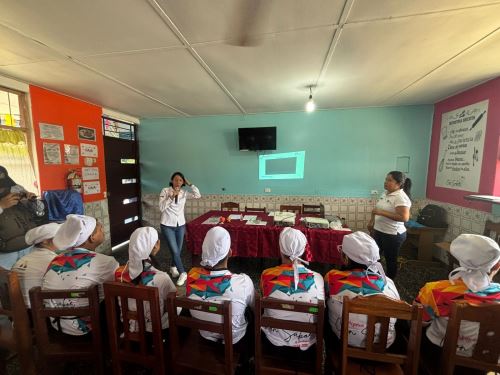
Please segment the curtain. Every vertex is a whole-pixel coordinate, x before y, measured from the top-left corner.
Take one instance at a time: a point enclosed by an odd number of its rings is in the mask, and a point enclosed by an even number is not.
[[[14,129],[0,129],[0,164],[6,168],[10,177],[18,184],[23,186],[27,190],[31,192],[37,193],[39,190],[32,165],[26,140],[26,135],[23,131]]]

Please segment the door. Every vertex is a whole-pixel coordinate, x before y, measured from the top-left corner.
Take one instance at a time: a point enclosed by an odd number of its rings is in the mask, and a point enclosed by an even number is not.
[[[115,246],[129,240],[132,232],[140,226],[141,218],[141,201],[139,157],[137,135],[137,125],[103,117],[104,150],[105,158],[107,193],[110,223],[111,247]]]

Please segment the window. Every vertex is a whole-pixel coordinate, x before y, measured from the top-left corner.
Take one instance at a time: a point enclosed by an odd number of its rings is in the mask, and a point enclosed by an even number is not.
[[[0,87],[0,164],[6,168],[10,176],[17,184],[21,185],[27,190],[33,192],[38,192],[38,188],[34,171],[32,157],[30,153],[30,135],[29,120],[25,95],[24,93]]]
[[[135,140],[135,129],[134,124],[129,123],[104,117],[103,118],[103,132],[104,136],[123,139],[128,140]],[[125,158],[121,160],[126,160]]]

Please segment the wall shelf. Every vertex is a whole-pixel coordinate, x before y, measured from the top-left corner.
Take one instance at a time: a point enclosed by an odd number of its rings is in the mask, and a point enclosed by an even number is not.
[[[488,195],[468,195],[464,196],[464,199],[474,201],[479,201],[489,203],[500,204],[500,197],[496,196]]]

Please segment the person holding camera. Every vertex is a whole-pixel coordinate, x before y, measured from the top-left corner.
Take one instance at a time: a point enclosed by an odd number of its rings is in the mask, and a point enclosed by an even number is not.
[[[36,195],[27,191],[21,186],[16,184],[9,176],[5,167],[0,166],[0,267],[10,270],[15,263],[21,258],[31,252],[32,247],[26,243],[25,236],[29,230],[38,226],[39,224],[36,220],[41,203],[36,199]],[[43,216],[43,208],[41,211]]]

